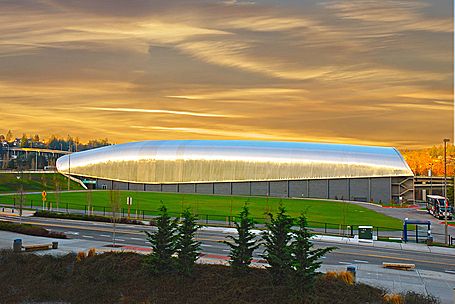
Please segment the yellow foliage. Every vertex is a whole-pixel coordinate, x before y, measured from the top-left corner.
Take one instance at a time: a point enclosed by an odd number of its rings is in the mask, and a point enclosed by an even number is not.
[[[336,272],[332,271],[333,272],[327,272],[324,276],[328,279],[336,279],[340,280],[349,285],[353,285],[355,281],[352,273],[347,271]]]
[[[88,252],[87,257],[92,257],[96,255],[96,249],[94,248],[90,248]]]
[[[330,279],[336,279],[337,277],[337,272],[333,271],[330,271],[325,274],[325,278]]]
[[[82,252],[78,252],[76,257],[76,261],[79,262],[83,260],[84,258],[85,260],[86,255],[85,257],[85,252],[81,251]]]
[[[338,278],[344,282],[349,285],[353,285],[354,283],[354,277],[352,273],[347,271],[343,271],[338,273]]]
[[[392,304],[404,304],[404,300],[402,296],[398,294],[385,294],[384,297],[384,302]]]
[[[432,175],[437,176],[443,176],[444,172],[444,166],[443,157],[444,153],[443,146],[442,145],[429,148],[417,150],[407,150],[401,151],[403,156],[408,164],[412,170],[416,175],[428,175],[428,170],[432,169]],[[451,144],[447,144],[447,158],[448,164],[451,159],[455,159],[455,147]],[[454,176],[454,166],[447,166],[447,176]]]

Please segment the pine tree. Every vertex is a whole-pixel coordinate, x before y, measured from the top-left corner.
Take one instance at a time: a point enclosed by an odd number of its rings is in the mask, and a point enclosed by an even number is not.
[[[151,243],[152,251],[147,259],[147,263],[151,271],[158,274],[173,272],[176,268],[174,255],[176,248],[176,240],[177,236],[176,234],[177,224],[176,220],[172,220],[167,211],[166,207],[162,205],[159,210],[161,213],[156,222],[157,224],[157,231],[153,233],[145,232],[147,236],[147,240]]]
[[[176,249],[178,257],[178,263],[179,271],[183,274],[187,275],[191,274],[194,265],[199,255],[200,251],[200,242],[195,241],[195,234],[200,227],[196,224],[196,218],[188,208],[182,214],[183,218],[182,222],[178,228],[178,236],[176,244]]]
[[[294,220],[287,214],[285,208],[280,204],[276,218],[270,212],[268,215],[270,219],[270,223],[266,224],[267,229],[263,234],[263,239],[265,242],[265,253],[263,256],[270,266],[268,269],[273,277],[275,284],[285,283],[290,277],[292,272],[292,249],[290,245],[292,237],[291,228]]]
[[[238,238],[230,235],[226,237],[229,238],[234,242],[223,241],[231,248],[230,255],[230,264],[234,272],[239,273],[243,273],[247,271],[250,264],[252,260],[254,250],[258,248],[259,245],[255,239],[255,235],[251,231],[254,227],[254,221],[250,217],[249,209],[245,203],[239,215],[239,222],[235,222],[235,226],[237,230]]]
[[[313,288],[315,279],[319,273],[317,271],[321,264],[320,258],[329,252],[336,249],[336,247],[332,247],[313,249],[313,244],[310,239],[313,235],[307,226],[307,218],[302,214],[298,219],[298,229],[294,233],[295,237],[291,244],[293,263],[293,278],[296,290],[302,295]]]

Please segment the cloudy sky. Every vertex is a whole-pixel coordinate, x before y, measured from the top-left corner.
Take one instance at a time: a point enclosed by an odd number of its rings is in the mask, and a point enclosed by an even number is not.
[[[107,137],[115,143],[149,139],[241,139],[333,142],[397,146],[403,148],[414,148],[436,144],[453,133],[453,1],[335,0],[282,0],[278,1],[218,0],[206,1],[184,0],[153,1],[147,0],[61,0],[0,0],[0,134],[12,129],[18,136],[21,132],[78,136],[83,140]]]

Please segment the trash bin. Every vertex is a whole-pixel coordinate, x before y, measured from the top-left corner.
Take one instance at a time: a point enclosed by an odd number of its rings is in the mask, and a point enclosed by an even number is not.
[[[21,252],[22,250],[22,239],[15,239],[13,243],[13,251],[16,252]]]
[[[371,226],[359,226],[358,229],[359,235],[359,239],[368,240],[373,240],[373,227]]]
[[[356,275],[356,267],[354,266],[348,266],[347,268],[347,272],[351,273],[353,276],[354,281],[355,283]]]
[[[52,242],[52,249],[58,249],[58,243],[59,242],[56,241]]]

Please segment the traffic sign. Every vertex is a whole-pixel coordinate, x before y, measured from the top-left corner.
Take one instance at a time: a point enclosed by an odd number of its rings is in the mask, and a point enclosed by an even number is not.
[[[132,201],[133,201],[132,197],[127,197],[127,205],[131,206],[132,205]]]
[[[47,194],[46,191],[42,191],[42,200],[45,201],[46,201]]]

